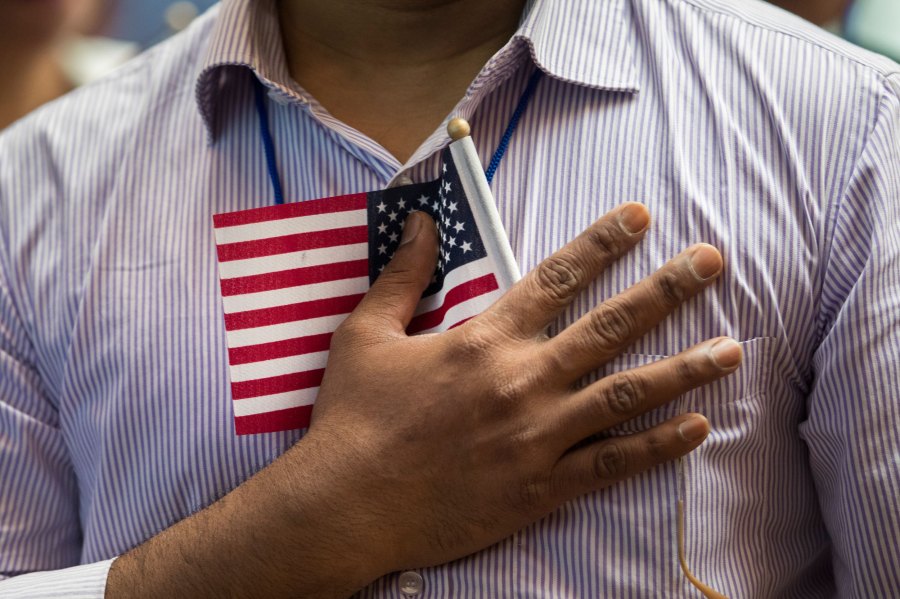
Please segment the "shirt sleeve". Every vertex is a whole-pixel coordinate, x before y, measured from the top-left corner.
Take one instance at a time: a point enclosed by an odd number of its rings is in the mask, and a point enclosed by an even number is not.
[[[77,481],[71,464],[56,405],[43,383],[28,316],[30,312],[22,284],[15,284],[17,272],[10,257],[7,211],[3,208],[14,200],[10,191],[0,186],[0,597],[14,599],[29,597],[103,597],[110,561],[80,566],[82,538],[78,509]]]
[[[9,599],[103,599],[109,569],[114,559],[72,567],[59,570],[26,574],[0,581],[0,596]]]
[[[900,447],[900,225],[900,84],[895,75],[885,85],[885,93],[871,109],[874,123],[836,216],[822,290],[821,340],[814,356],[815,380],[808,402],[808,417],[799,431],[809,447],[809,457],[826,526],[832,543],[831,551],[835,580],[841,597],[891,597],[900,586]]]

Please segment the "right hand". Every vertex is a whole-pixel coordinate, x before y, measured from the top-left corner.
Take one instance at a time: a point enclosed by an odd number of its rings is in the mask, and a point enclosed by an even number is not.
[[[325,508],[303,501],[304,507],[353,524],[353,549],[376,562],[360,570],[358,585],[393,570],[443,563],[482,549],[540,518],[576,496],[600,489],[696,449],[710,431],[702,415],[684,414],[638,434],[591,441],[593,436],[661,405],[687,391],[734,372],[742,357],[738,343],[721,337],[655,363],[612,375],[580,389],[576,385],[584,375],[608,362],[688,299],[709,285],[723,268],[720,254],[709,245],[694,245],[637,285],[601,304],[554,338],[546,337],[546,328],[601,272],[643,238],[650,216],[641,204],[627,204],[600,219],[573,241],[539,265],[485,313],[446,333],[409,337],[404,331],[433,272],[438,244],[432,221],[422,213],[410,215],[403,244],[363,301],[336,332],[308,435],[297,445],[317,448],[329,481]]]

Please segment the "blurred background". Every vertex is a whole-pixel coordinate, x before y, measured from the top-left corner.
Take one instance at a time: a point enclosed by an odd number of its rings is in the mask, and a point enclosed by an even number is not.
[[[0,0],[0,95],[0,129],[43,103],[108,72],[129,58],[185,28],[193,19],[214,4],[213,0],[176,1],[164,0]],[[857,44],[900,60],[900,0],[771,0],[776,4]]]

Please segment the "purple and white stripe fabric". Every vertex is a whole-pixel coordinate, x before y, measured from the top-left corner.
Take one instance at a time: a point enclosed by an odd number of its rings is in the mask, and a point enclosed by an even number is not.
[[[712,436],[684,462],[683,478],[674,463],[569,504],[493,547],[451,564],[421,570],[423,598],[544,597],[697,597],[677,563],[676,500],[686,498],[686,558],[697,577],[729,597],[900,597],[900,120],[900,66],[847,44],[773,7],[749,0],[539,0],[528,4],[517,35],[486,64],[452,114],[468,118],[484,162],[495,147],[533,67],[546,71],[491,187],[522,273],[623,200],[646,202],[655,220],[644,242],[586,291],[554,328],[558,330],[604,299],[641,279],[691,243],[706,241],[722,249],[727,265],[720,281],[602,370],[606,372],[647,363],[718,334],[741,340],[746,360],[738,373],[615,430],[623,435],[689,409],[708,415]],[[212,10],[184,33],[129,63],[109,78],[78,90],[13,126],[0,137],[0,575],[0,596],[102,596],[109,560],[221,497],[299,440],[303,431],[235,436],[211,214],[268,205],[272,196],[252,101],[251,70],[270,88],[269,112],[287,201],[301,201],[435,179],[446,138],[443,125],[402,165],[377,143],[335,119],[287,76],[273,0],[234,0]],[[401,597],[396,573],[374,583],[361,597]]]

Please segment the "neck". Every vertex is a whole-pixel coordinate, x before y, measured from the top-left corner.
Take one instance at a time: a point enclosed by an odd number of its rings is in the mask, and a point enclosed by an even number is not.
[[[58,65],[54,51],[50,50],[38,53],[24,55],[4,51],[5,60],[0,65],[0,78],[3,82],[3,89],[0,95],[0,130],[42,104],[55,98],[69,90],[71,86]]]
[[[278,3],[286,58],[291,76],[337,118],[378,141],[401,162],[405,162],[422,141],[435,129],[463,95],[469,84],[488,59],[507,42],[516,29],[524,4],[523,0],[284,0]]]

